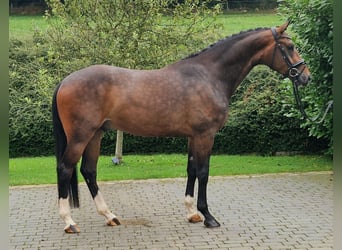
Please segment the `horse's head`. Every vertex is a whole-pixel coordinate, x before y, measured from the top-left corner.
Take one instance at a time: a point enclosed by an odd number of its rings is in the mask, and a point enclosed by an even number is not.
[[[305,85],[309,82],[310,78],[310,72],[304,61],[296,49],[293,42],[289,36],[285,32],[289,24],[289,20],[287,22],[280,26],[276,28],[271,28],[270,32],[271,32],[270,36],[272,36],[272,41],[268,47],[268,65],[273,69],[280,73],[285,77],[287,77],[293,81],[297,85]]]

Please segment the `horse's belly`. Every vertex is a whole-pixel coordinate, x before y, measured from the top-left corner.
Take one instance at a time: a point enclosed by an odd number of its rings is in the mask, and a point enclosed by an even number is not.
[[[162,114],[153,114],[155,115],[147,114],[143,115],[143,114],[132,113],[124,116],[117,115],[111,119],[111,128],[121,130],[129,133],[133,135],[142,136],[180,136],[190,136],[192,133],[192,129],[187,123],[187,122],[171,115],[167,117],[163,117]]]
[[[154,136],[158,137],[165,136],[184,136],[188,137],[199,134],[211,131],[212,133],[216,133],[223,125],[226,117],[226,112],[211,114],[202,110],[194,109],[178,108],[178,107],[172,110],[162,110],[155,107],[149,109],[135,108],[127,108],[113,113],[110,119],[112,128],[124,131],[134,135],[143,136]]]

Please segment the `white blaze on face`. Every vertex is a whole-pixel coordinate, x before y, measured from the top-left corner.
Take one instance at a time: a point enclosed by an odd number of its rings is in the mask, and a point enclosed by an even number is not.
[[[97,194],[94,198],[94,201],[96,205],[97,210],[99,214],[105,216],[107,221],[107,222],[112,220],[117,217],[112,213],[111,212],[108,207],[104,200],[104,199],[99,190]]]
[[[187,210],[187,218],[188,220],[193,216],[197,214],[198,214],[197,208],[196,207],[194,203],[194,198],[189,195],[187,195],[184,202]]]
[[[72,220],[71,215],[69,201],[69,197],[65,198],[67,199],[61,198],[59,200],[59,213],[61,217],[64,221],[66,223],[66,227],[65,228],[69,227],[71,225],[76,225],[76,223]]]

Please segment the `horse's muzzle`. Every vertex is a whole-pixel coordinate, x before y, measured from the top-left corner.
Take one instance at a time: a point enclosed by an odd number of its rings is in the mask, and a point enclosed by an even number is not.
[[[311,79],[311,76],[309,70],[308,70],[304,61],[302,61],[301,64],[303,64],[303,68],[301,70],[296,67],[297,65],[298,67],[297,63],[294,67],[289,68],[287,75],[291,80],[293,82],[298,86],[300,85],[305,86],[308,84]]]
[[[302,74],[298,76],[297,79],[296,84],[299,85],[305,86],[309,83],[311,79],[311,75]]]

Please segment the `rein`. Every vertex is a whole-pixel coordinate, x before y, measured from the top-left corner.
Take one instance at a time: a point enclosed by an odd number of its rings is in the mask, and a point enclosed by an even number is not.
[[[282,36],[278,37],[276,30],[273,26],[271,30],[276,43],[273,54],[272,59],[272,66],[274,61],[276,49],[279,48],[280,51],[282,55],[282,57],[288,66],[288,68],[287,73],[283,74],[284,78],[289,77],[291,80],[293,84],[293,91],[297,106],[305,120],[309,120],[311,122],[316,123],[318,124],[323,122],[328,112],[333,106],[333,100],[328,101],[326,105],[326,108],[323,107],[321,111],[316,117],[312,118],[308,117],[308,116],[305,111],[304,107],[302,103],[301,98],[298,87],[298,83],[300,75],[302,74],[306,66],[305,60],[301,60],[294,64],[292,64],[283,46],[279,43],[279,39],[282,38],[286,38],[290,39],[290,37],[286,36]],[[304,65],[303,69],[300,72],[297,67],[301,65]],[[323,113],[322,119],[318,120],[322,113]]]
[[[321,110],[321,111],[318,115],[313,118],[308,117],[308,116],[305,111],[304,107],[302,103],[301,98],[299,91],[298,86],[294,81],[293,83],[293,91],[295,98],[297,106],[301,113],[304,118],[305,119],[310,121],[311,122],[319,124],[323,122],[328,112],[333,106],[333,100],[328,101],[326,105],[326,107],[324,110],[324,105]],[[318,120],[321,115],[322,115],[322,119]]]

